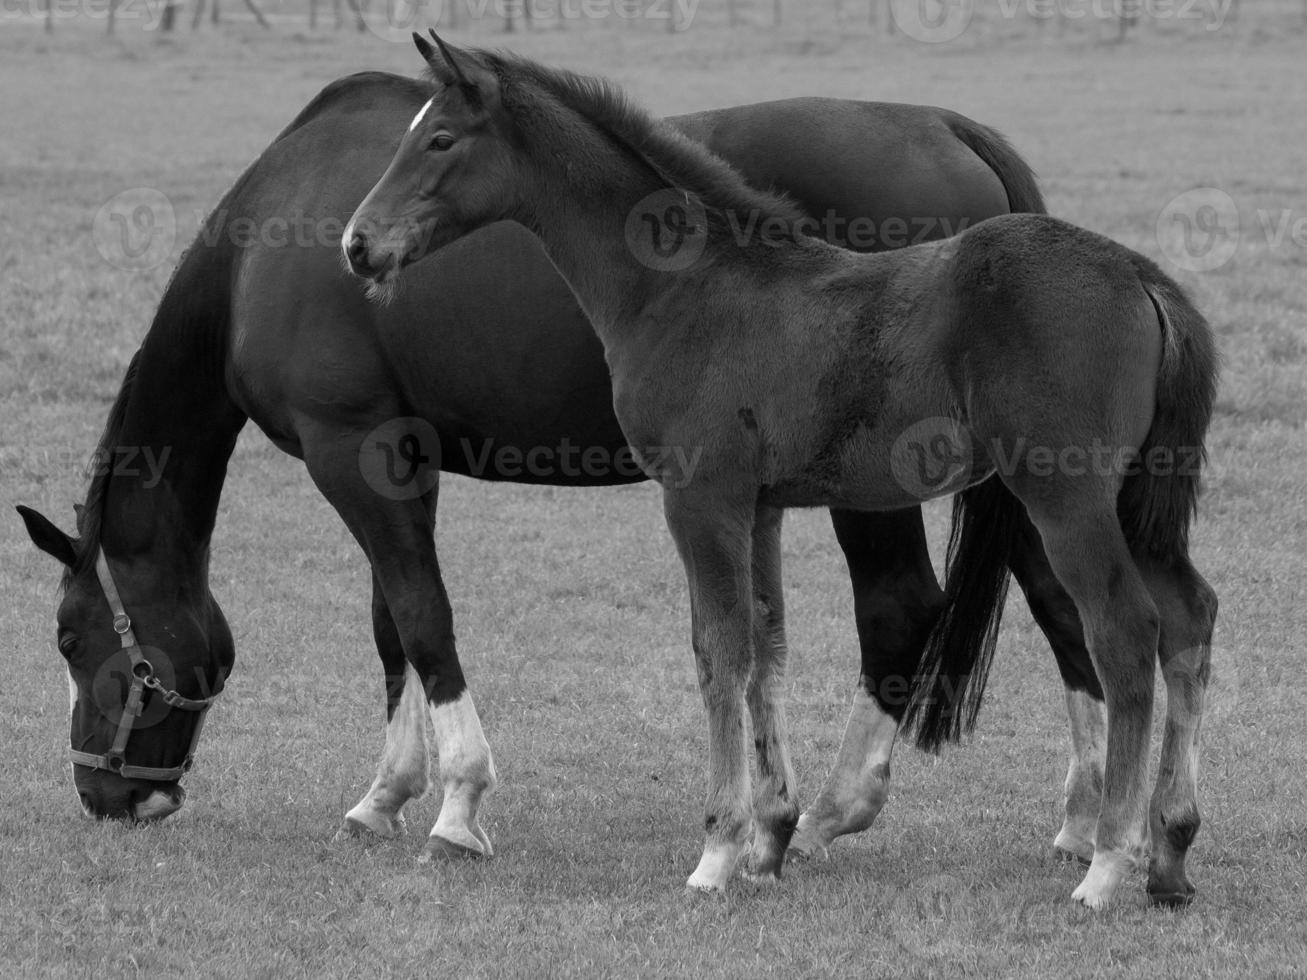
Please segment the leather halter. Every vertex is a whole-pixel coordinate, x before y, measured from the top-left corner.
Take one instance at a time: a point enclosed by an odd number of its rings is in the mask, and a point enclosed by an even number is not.
[[[129,656],[131,664],[131,683],[111,748],[101,756],[72,749],[70,755],[74,764],[113,772],[125,778],[167,782],[179,780],[192,767],[194,751],[198,743],[207,711],[217,698],[216,694],[204,699],[189,699],[163,686],[140,647],[110,571],[103,550],[98,548],[96,564],[97,575],[113,615],[113,627]],[[186,755],[181,765],[168,768],[145,767],[125,764],[125,750],[134,723],[142,714],[146,687],[155,692],[170,708],[198,713]]]

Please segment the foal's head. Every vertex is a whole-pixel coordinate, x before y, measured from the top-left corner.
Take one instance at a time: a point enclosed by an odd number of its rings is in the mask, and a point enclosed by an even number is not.
[[[345,257],[352,271],[381,287],[390,282],[401,268],[477,228],[510,215],[516,198],[514,162],[510,152],[511,122],[501,103],[499,78],[475,54],[452,49],[431,32],[440,50],[415,33],[413,38],[440,87],[414,118],[386,172],[356,211],[341,239]]]

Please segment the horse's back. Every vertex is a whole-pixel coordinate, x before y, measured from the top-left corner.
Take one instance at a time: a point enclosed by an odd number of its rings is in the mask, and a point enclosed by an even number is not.
[[[819,219],[833,218],[828,237],[844,247],[878,251],[944,237],[991,216],[1012,210],[1002,178],[958,137],[958,126],[981,127],[948,111],[929,106],[810,97],[783,100],[710,111],[668,120],[731,162],[752,186],[781,189]],[[847,220],[854,216],[875,221],[854,226]],[[870,168],[848,166],[850,160],[868,161]]]

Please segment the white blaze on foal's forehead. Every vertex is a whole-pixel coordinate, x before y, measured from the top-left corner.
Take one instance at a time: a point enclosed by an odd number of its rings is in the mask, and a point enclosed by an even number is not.
[[[435,97],[427,101],[422,108],[413,119],[409,126],[408,131],[410,132],[417,128],[420,123],[432,106]]]

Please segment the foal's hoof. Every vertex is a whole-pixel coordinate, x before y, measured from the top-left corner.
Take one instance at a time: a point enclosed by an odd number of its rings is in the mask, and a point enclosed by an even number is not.
[[[417,861],[423,864],[438,860],[458,860],[484,858],[494,856],[488,841],[468,835],[466,841],[460,842],[433,833],[429,837],[425,846]]]
[[[394,818],[388,819],[378,814],[371,814],[364,818],[348,813],[334,837],[337,842],[352,839],[375,839],[388,840],[403,836],[406,832],[406,824],[402,814],[397,814]]]
[[[805,827],[802,820],[790,840],[787,850],[788,859],[810,860],[815,859],[825,860],[829,859],[829,853],[827,845],[821,841],[815,832],[811,827]]]
[[[777,872],[770,870],[762,870],[756,871],[746,868],[741,873],[741,877],[753,885],[762,888],[771,888],[777,886],[781,879]]]

